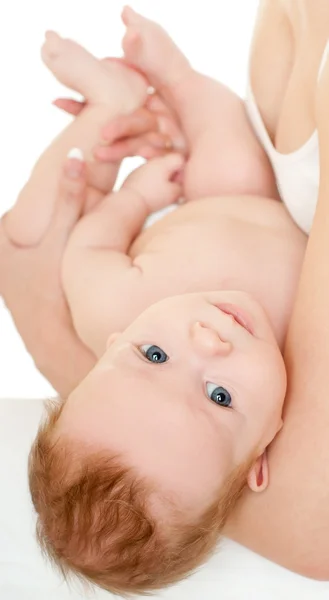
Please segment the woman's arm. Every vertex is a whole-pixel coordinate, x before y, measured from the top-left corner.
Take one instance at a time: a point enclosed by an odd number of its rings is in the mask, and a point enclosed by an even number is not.
[[[61,396],[66,397],[85,376],[95,363],[95,357],[78,338],[73,327],[69,310],[62,290],[61,277],[62,258],[69,236],[81,213],[81,193],[77,193],[80,185],[85,185],[84,180],[75,179],[71,182],[64,173],[62,182],[57,199],[56,211],[45,237],[35,246],[30,247],[14,244],[7,234],[4,217],[0,222],[0,292],[10,312],[28,351],[32,356],[37,367]],[[115,160],[122,160],[125,156],[140,154],[142,149],[147,149],[150,156],[163,154],[164,150],[158,147],[160,141],[166,141],[166,136],[161,133],[154,137],[158,127],[158,118],[148,109],[141,109],[135,113],[109,123],[103,131],[108,146],[103,146],[104,160],[111,161],[111,143],[115,152]],[[75,115],[79,114],[83,108],[83,104],[64,100],[58,103],[65,110]]]
[[[328,117],[329,95],[329,63],[327,63],[318,91],[318,126],[320,142],[320,163],[321,175],[318,205],[308,245],[296,302],[288,334],[285,354],[289,383],[283,430],[273,444],[269,452],[271,482],[267,491],[259,495],[247,492],[227,529],[228,535],[259,553],[288,568],[316,579],[329,579],[329,130]]]
[[[71,318],[61,286],[61,264],[68,238],[80,215],[84,196],[81,192],[81,186],[86,186],[82,172],[78,178],[72,178],[68,176],[77,161],[68,160],[63,174],[56,204],[56,209],[46,234],[38,245],[33,247],[16,246],[7,235],[6,226],[6,214],[0,222],[0,292],[10,312],[28,351],[32,356],[37,367],[61,396],[66,397],[89,371],[95,363],[95,357],[78,338],[72,325]]]

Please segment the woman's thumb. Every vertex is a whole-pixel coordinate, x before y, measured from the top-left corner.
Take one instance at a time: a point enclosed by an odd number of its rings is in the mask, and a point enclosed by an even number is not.
[[[63,165],[58,188],[58,194],[53,215],[46,237],[48,239],[55,235],[57,238],[62,236],[63,240],[66,240],[82,214],[85,202],[87,185],[86,178],[86,164],[83,159],[83,154],[81,150],[74,148],[69,153]]]

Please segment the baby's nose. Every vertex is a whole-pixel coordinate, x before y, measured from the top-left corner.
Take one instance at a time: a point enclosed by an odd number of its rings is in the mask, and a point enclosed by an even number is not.
[[[232,351],[232,344],[229,342],[222,339],[217,331],[206,326],[199,322],[196,322],[192,328],[192,337],[196,350],[204,355],[213,356],[217,355],[226,356]]]

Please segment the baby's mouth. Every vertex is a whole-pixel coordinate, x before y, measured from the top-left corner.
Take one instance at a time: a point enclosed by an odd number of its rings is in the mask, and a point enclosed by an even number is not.
[[[250,315],[243,310],[232,304],[224,303],[222,304],[217,304],[215,305],[220,311],[233,317],[237,324],[243,328],[250,334],[254,337],[254,333],[253,326],[251,320]]]

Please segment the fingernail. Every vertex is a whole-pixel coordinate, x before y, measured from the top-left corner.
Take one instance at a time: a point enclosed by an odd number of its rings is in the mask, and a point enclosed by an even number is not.
[[[82,174],[84,166],[83,158],[84,159],[82,150],[78,148],[72,148],[68,153],[67,158],[69,159],[65,165],[65,173],[68,178],[74,179],[78,179]]]
[[[67,157],[68,158],[72,158],[76,159],[80,161],[83,161],[84,159],[83,151],[81,149],[77,148],[73,148],[68,152]]]

